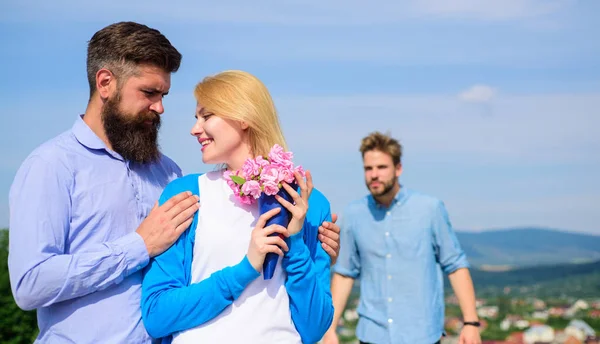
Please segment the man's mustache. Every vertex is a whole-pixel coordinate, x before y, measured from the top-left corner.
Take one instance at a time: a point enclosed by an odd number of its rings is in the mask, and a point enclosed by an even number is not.
[[[148,121],[150,121],[155,125],[160,123],[161,121],[160,116],[158,113],[154,112],[145,112],[147,113],[142,113],[137,119],[138,124],[142,124]]]

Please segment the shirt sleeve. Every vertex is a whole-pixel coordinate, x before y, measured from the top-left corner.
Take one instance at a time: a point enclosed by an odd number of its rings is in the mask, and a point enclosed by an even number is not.
[[[155,338],[166,337],[174,333],[196,327],[214,318],[237,299],[248,285],[260,275],[251,265],[246,256],[237,265],[225,268],[214,273],[209,277],[197,283],[188,284],[185,261],[192,256],[193,245],[188,244],[189,228],[167,251],[153,258],[145,270],[142,285],[142,317],[146,329],[151,336]],[[182,185],[185,177],[169,184],[161,196],[159,202],[162,206],[171,196],[190,189]]]
[[[340,252],[336,263],[333,268],[333,271],[338,274],[355,279],[359,278],[361,269],[360,258],[357,243],[352,228],[350,219],[348,217],[350,211],[346,210],[339,219],[340,233]]]
[[[291,314],[293,322],[304,343],[315,343],[320,340],[331,325],[334,310],[330,288],[330,258],[320,244],[316,246],[314,257],[311,257],[308,247],[305,243],[301,232],[288,239],[289,251],[283,256],[282,265],[287,273],[287,279],[285,285],[289,296]],[[320,194],[316,194],[314,190],[310,202],[311,209],[317,209],[315,218],[308,218],[311,214],[307,215],[303,231],[309,230],[307,240],[317,241],[318,226],[324,221],[332,221],[328,201]]]
[[[69,169],[58,159],[47,160],[38,155],[32,155],[23,164],[17,173],[9,194],[10,211],[9,248],[9,271],[12,290],[16,302],[20,308],[27,310],[48,306],[63,301],[83,296],[121,282],[126,277],[144,267],[149,259],[147,250],[141,237],[134,232],[111,242],[92,244],[85,249],[72,254],[67,253],[67,246],[71,214],[71,192],[73,177]]]
[[[443,202],[438,201],[434,211],[433,222],[433,231],[434,243],[436,254],[436,258],[440,265],[443,271],[447,274],[451,273],[461,268],[468,268],[469,266],[466,255],[462,249],[451,224],[447,211]]]

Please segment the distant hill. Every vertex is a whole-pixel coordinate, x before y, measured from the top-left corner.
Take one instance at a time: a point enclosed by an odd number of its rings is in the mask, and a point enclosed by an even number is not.
[[[476,269],[471,269],[471,273],[473,278],[479,286],[486,287],[524,286],[557,281],[563,281],[577,277],[593,274],[600,274],[600,261],[595,262],[576,264],[563,264],[522,268],[508,271],[498,272],[484,271]]]
[[[532,295],[540,297],[557,297],[561,295],[566,295],[576,297],[598,297],[600,293],[600,261],[590,263],[570,264],[562,264],[524,268],[500,272],[484,271],[477,269],[471,269],[471,273],[478,295],[503,293],[507,286],[511,291],[519,294]],[[446,288],[448,291],[450,286],[446,278]]]
[[[568,263],[579,263],[600,260],[600,236],[591,235],[541,228],[516,228],[512,229],[493,230],[477,232],[465,232],[457,231],[457,235],[461,245],[472,265],[484,270],[498,269],[498,266],[518,267]]]

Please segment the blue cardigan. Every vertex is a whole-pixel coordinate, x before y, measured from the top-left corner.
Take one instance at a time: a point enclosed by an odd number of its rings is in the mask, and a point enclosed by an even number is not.
[[[241,295],[246,286],[260,275],[250,264],[246,256],[237,265],[225,268],[212,274],[208,279],[191,284],[191,272],[192,256],[198,212],[191,225],[167,251],[153,258],[145,269],[142,285],[142,318],[147,331],[153,338],[162,338],[162,343],[171,343],[173,333],[196,327],[216,317],[228,306]],[[334,311],[330,289],[330,258],[320,245],[317,236],[319,227],[323,221],[331,221],[330,204],[321,192],[314,189],[309,200],[309,209],[301,232],[286,239],[289,248],[282,260],[282,266],[288,274],[285,284],[289,299],[292,320],[301,338],[303,343],[317,343],[331,325]],[[159,204],[163,204],[174,195],[186,191],[199,195],[198,178],[201,174],[192,174],[173,180],[164,190],[159,200]]]

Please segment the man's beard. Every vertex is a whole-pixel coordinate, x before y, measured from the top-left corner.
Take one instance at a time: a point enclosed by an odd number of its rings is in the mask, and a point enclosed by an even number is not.
[[[395,177],[388,181],[385,181],[379,180],[377,181],[383,185],[383,190],[381,191],[375,191],[370,187],[369,182],[366,183],[369,190],[374,197],[378,197],[386,195],[391,192],[398,181],[396,177]]]
[[[126,114],[121,113],[119,108],[120,102],[120,93],[109,99],[104,104],[101,115],[106,135],[114,151],[119,154],[126,160],[143,164],[157,161],[160,155],[159,147],[157,142],[159,129],[161,124],[159,115],[152,111],[143,112],[136,115]],[[150,125],[146,124],[147,120],[153,123]]]

